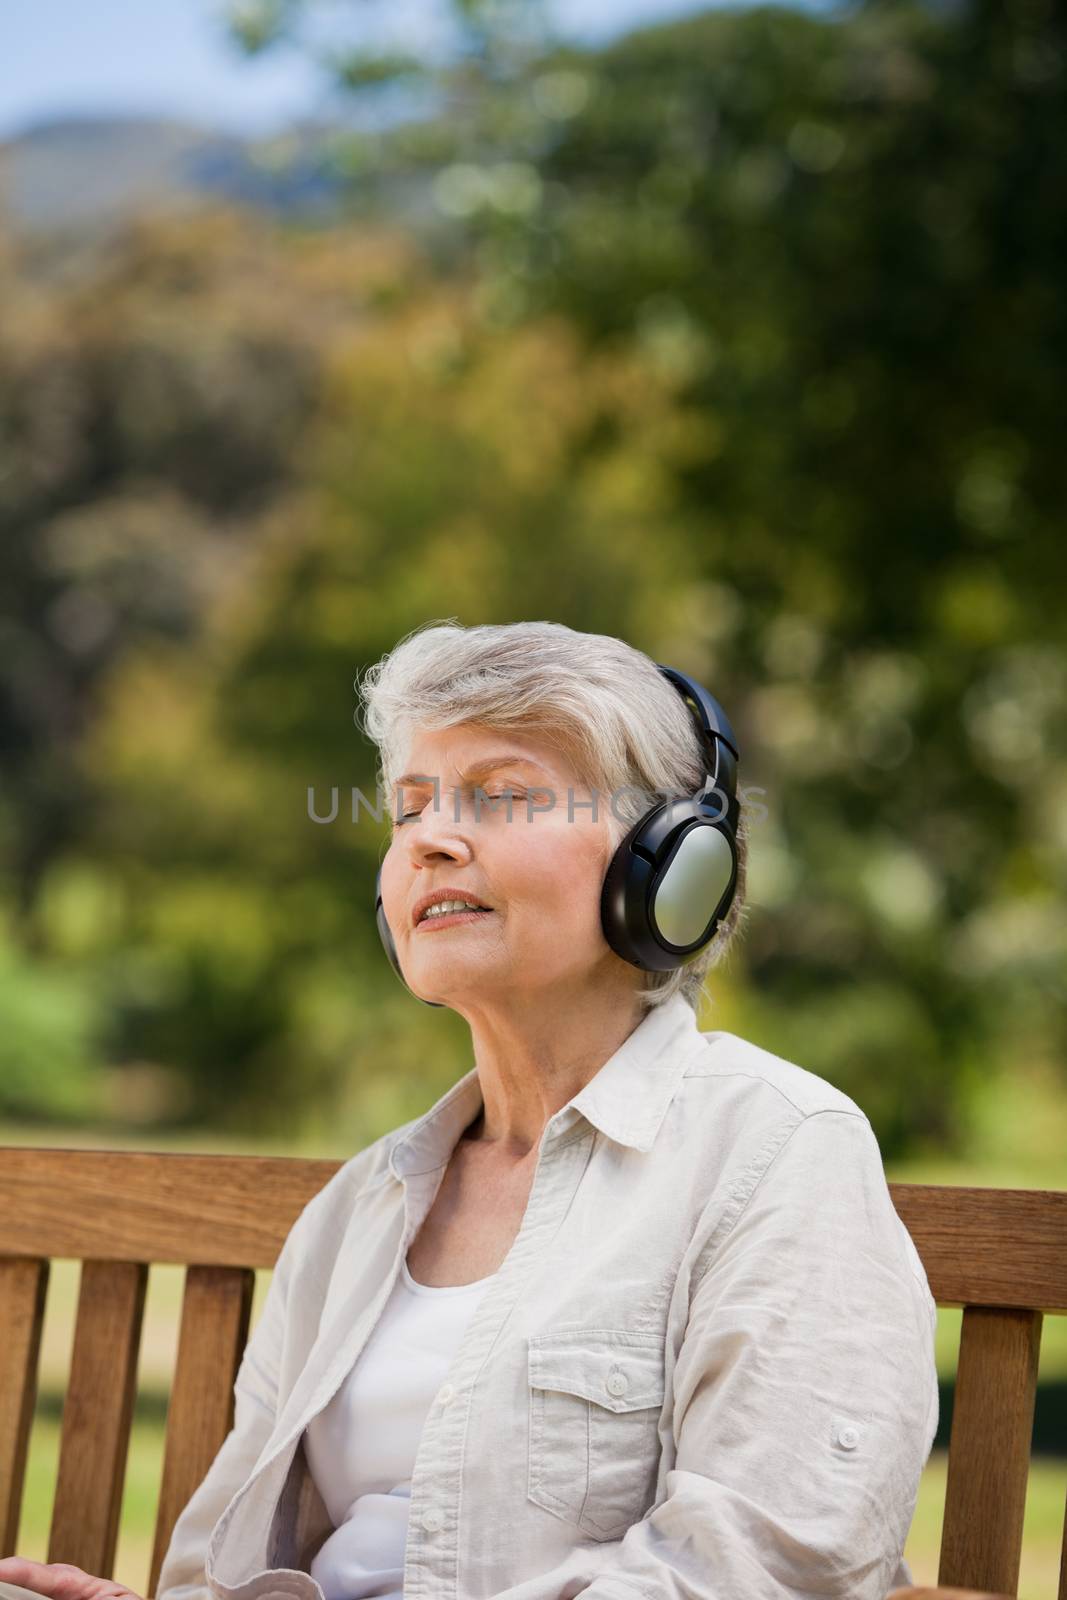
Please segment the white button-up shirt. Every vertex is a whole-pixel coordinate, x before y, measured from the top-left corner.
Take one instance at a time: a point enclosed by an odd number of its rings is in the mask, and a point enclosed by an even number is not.
[[[825,1080],[727,1031],[701,1032],[690,1005],[679,996],[652,1012],[544,1129],[524,1219],[505,1261],[478,1306],[422,1432],[413,1472],[404,1575],[408,1600],[880,1600],[913,1578],[901,1555],[938,1421],[934,1303],[917,1250],[891,1203],[876,1135],[858,1104]],[[235,1425],[176,1525],[156,1589],[160,1600],[324,1600],[308,1567],[333,1527],[303,1451],[303,1431],[336,1392],[372,1333],[410,1244],[431,1206],[456,1143],[483,1103],[474,1067],[428,1111],[351,1157],[304,1209],[285,1242],[235,1380]]]

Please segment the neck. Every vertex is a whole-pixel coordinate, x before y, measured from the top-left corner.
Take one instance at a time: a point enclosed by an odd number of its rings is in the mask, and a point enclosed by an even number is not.
[[[483,1106],[462,1137],[507,1162],[520,1162],[539,1146],[546,1122],[590,1081],[645,1017],[631,986],[628,993],[584,994],[569,1004],[556,998],[550,1006],[543,1001],[505,1010],[485,1007],[463,1012],[470,1026]]]

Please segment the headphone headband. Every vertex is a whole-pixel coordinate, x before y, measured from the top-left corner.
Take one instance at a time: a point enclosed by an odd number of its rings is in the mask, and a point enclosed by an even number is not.
[[[703,799],[717,791],[725,797],[727,804],[724,819],[732,835],[736,833],[739,816],[739,805],[737,797],[738,742],[723,708],[704,686],[681,671],[656,662],[658,669],[676,689],[694,716],[703,737],[708,756],[707,779],[700,794]]]

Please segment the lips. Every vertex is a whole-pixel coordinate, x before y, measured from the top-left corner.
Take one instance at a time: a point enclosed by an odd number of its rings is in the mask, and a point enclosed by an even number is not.
[[[469,914],[480,915],[486,915],[490,913],[490,908],[482,906],[475,906],[454,906],[445,911],[437,911],[432,908],[419,919],[420,925],[428,921],[442,920],[450,916]]]
[[[472,924],[493,914],[492,910],[470,907],[460,911],[452,911],[424,916],[416,926],[415,932],[419,933],[432,931],[441,928]]]
[[[425,913],[437,904],[453,901],[468,903],[472,909],[481,909],[492,911],[492,907],[487,906],[470,892],[450,886],[442,886],[439,890],[431,892],[418,901],[413,910],[412,921],[415,926],[419,926],[425,919]],[[446,916],[439,920],[448,920]]]

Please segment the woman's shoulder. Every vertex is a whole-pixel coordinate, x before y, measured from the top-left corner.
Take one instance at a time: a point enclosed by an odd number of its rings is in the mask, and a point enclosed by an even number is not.
[[[703,1092],[721,1103],[731,1100],[751,1110],[763,1107],[800,1119],[829,1110],[854,1115],[867,1121],[867,1115],[852,1097],[820,1074],[739,1035],[722,1029],[703,1033],[704,1049],[697,1051],[687,1067],[685,1077],[707,1085]]]
[[[389,1157],[393,1145],[413,1124],[417,1118],[384,1134],[349,1157],[305,1205],[294,1224],[291,1235],[303,1235],[305,1239],[324,1236],[335,1239],[340,1237],[339,1227],[349,1218],[358,1202],[391,1180]]]

